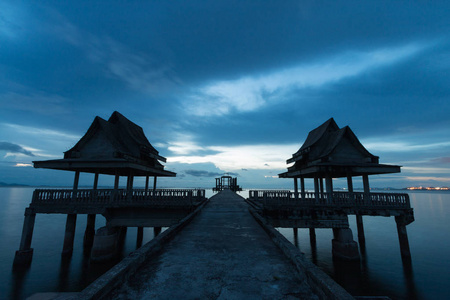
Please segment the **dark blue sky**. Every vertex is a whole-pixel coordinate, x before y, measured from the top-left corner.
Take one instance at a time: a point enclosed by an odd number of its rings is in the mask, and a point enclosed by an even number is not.
[[[420,2],[370,1],[137,1],[130,3],[118,1],[1,1],[0,6],[0,181],[12,183],[70,185],[73,173],[33,169],[29,164],[34,160],[60,158],[85,132],[96,115],[107,119],[115,109],[142,127],[151,143],[169,160],[165,167],[178,173],[178,178],[161,180],[165,186],[212,186],[214,177],[225,172],[237,173],[243,187],[291,187],[291,181],[272,177],[286,169],[286,160],[303,144],[308,132],[333,116],[340,127],[349,125],[370,152],[381,157],[379,162],[403,165],[402,174],[371,177],[371,185],[402,187],[412,185],[450,186],[450,4],[446,1]],[[81,176],[81,184],[90,184],[91,176]],[[112,179],[105,176],[100,182],[106,185],[112,184]]]

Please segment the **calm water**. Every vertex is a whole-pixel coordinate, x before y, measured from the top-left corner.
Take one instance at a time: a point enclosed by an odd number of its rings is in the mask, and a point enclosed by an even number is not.
[[[376,217],[364,217],[366,240],[366,252],[360,263],[341,263],[332,261],[331,246],[332,233],[330,229],[316,229],[317,241],[315,248],[310,246],[308,230],[299,230],[298,240],[295,241],[291,229],[279,229],[288,239],[299,247],[306,257],[314,262],[354,295],[387,295],[394,299],[450,299],[450,216],[450,193],[428,192],[409,193],[415,212],[415,222],[407,226],[412,256],[412,265],[403,265],[400,254],[398,240],[394,218]],[[31,266],[27,269],[12,269],[12,263],[20,242],[24,209],[28,206],[34,188],[0,188],[0,273],[0,299],[23,299],[37,292],[64,291],[79,291],[102,274],[115,263],[101,266],[89,264],[89,258],[83,254],[82,242],[86,221],[84,214],[78,217],[73,256],[69,259],[62,259],[60,255],[63,243],[65,220],[65,215],[37,215],[32,244],[34,255]],[[122,256],[136,249],[136,228],[129,228]],[[144,231],[144,243],[153,238],[153,230],[147,227]],[[356,240],[356,228],[355,219],[352,215],[349,220]],[[104,226],[105,218],[97,216],[96,228]],[[211,195],[212,191],[207,191],[207,197]],[[245,190],[241,195],[247,197]]]

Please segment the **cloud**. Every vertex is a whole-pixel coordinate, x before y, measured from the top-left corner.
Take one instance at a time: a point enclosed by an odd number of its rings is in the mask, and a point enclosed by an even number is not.
[[[4,94],[0,94],[0,107],[3,108],[12,109],[22,111],[27,111],[40,114],[47,115],[58,115],[63,114],[69,112],[69,111],[66,107],[68,103],[68,100],[60,96],[56,95],[51,95],[43,93],[37,92],[30,92],[26,95],[20,93],[12,92],[8,92]]]
[[[51,34],[82,50],[85,54],[87,58],[94,62],[104,66],[107,75],[118,79],[124,82],[132,89],[150,94],[159,93],[172,90],[180,84],[180,81],[173,70],[171,63],[162,61],[153,57],[148,53],[140,53],[131,49],[125,45],[112,38],[107,36],[99,37],[88,32],[84,32],[71,23],[64,16],[54,11],[50,14],[53,22],[47,24],[46,30]]]
[[[350,77],[381,67],[387,67],[402,60],[412,57],[430,45],[416,43],[395,47],[378,49],[367,52],[348,52],[329,58],[309,64],[299,64],[293,67],[277,70],[258,76],[246,76],[235,80],[215,81],[198,88],[190,97],[190,101],[186,102],[185,109],[191,114],[201,116],[210,116],[225,115],[234,112],[246,112],[256,110],[272,102],[279,101],[289,92],[294,90],[320,87],[327,84],[331,84]]]
[[[218,168],[222,170],[263,169],[284,169],[287,167],[286,163],[286,159],[292,156],[292,154],[298,149],[299,145],[293,145],[289,144],[285,145],[268,145],[265,144],[261,145],[222,146],[208,146],[203,148],[214,151],[214,154],[200,155],[190,155],[170,156],[166,157],[168,162],[174,162],[191,164],[204,163],[212,163]]]
[[[184,173],[185,173],[192,176],[197,177],[213,177],[222,176],[223,174],[224,173],[208,172],[210,171],[200,170],[185,170]]]
[[[25,149],[22,146],[15,144],[7,142],[0,142],[0,150],[6,151],[10,153],[16,153],[23,154],[25,155],[34,157],[35,156],[32,152]]]
[[[13,166],[18,167],[32,167],[33,165],[29,163],[17,163]]]

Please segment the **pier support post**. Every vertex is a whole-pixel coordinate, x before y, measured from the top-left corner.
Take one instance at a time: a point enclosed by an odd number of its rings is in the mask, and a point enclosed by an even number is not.
[[[87,217],[87,223],[84,236],[84,248],[87,249],[91,248],[91,247],[93,244],[93,242],[95,234],[95,223],[96,215],[94,214],[88,214]]]
[[[397,226],[398,238],[399,236],[400,251],[403,259],[411,259],[411,256],[409,244],[406,227],[406,223],[401,216],[399,217],[396,216],[395,219]]]
[[[363,222],[362,215],[356,215],[356,219],[358,234],[358,240],[359,244],[365,244],[365,236]]]
[[[296,237],[298,236],[298,228],[293,228],[293,232],[295,238]]]
[[[345,260],[359,260],[360,258],[358,247],[358,245],[353,239],[352,232],[350,228],[336,228],[338,229],[333,228],[334,238],[332,241],[332,253],[334,258]]]
[[[65,234],[63,248],[62,255],[71,255],[73,251],[73,243],[74,241],[76,224],[77,214],[68,214],[67,217],[66,221]]]
[[[26,207],[25,211],[25,215],[22,233],[20,245],[18,250],[16,251],[13,265],[27,265],[31,263],[32,258],[33,254],[33,250],[31,247],[31,245],[36,215],[32,209]]]
[[[143,238],[143,227],[138,227],[137,230],[137,235],[136,248],[140,248],[142,246]]]
[[[154,237],[158,236],[161,232],[162,228],[160,227],[154,227]]]
[[[109,228],[105,226],[97,229],[94,239],[93,245],[91,251],[91,261],[96,262],[100,262],[110,260],[115,257],[118,252],[118,227],[113,227]]]
[[[311,245],[316,244],[316,237],[315,228],[309,228],[310,239],[310,243]]]

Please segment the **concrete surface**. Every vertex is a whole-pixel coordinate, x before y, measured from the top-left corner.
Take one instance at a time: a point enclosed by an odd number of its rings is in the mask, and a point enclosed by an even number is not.
[[[194,220],[165,245],[160,253],[147,261],[121,287],[110,294],[110,299],[297,299],[318,299],[308,284],[305,274],[297,271],[295,267],[271,240],[251,215],[243,198],[230,191],[226,190],[210,198],[210,201]]]

